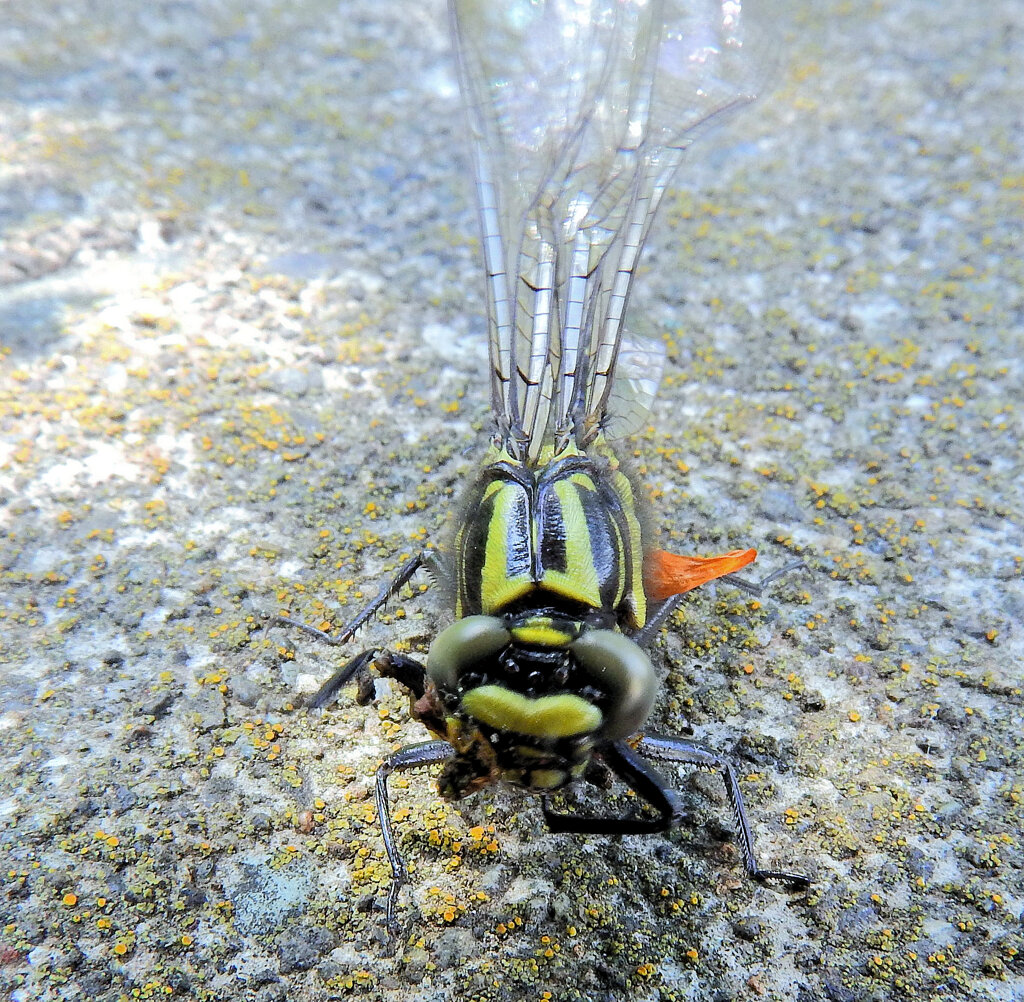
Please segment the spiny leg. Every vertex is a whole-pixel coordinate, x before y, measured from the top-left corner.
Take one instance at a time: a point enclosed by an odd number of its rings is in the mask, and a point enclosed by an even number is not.
[[[325,643],[336,646],[347,643],[363,625],[379,611],[413,576],[423,566],[436,568],[436,561],[430,552],[422,551],[405,562],[394,577],[342,630],[337,636],[332,636],[321,630],[288,617],[280,616],[270,617],[270,622],[297,628]]]
[[[551,810],[549,796],[542,797],[542,807],[545,819],[551,831],[593,834],[640,834],[664,831],[678,822],[682,815],[682,806],[677,792],[670,787],[666,779],[624,742],[616,742],[601,747],[601,761],[641,798],[658,812],[658,818],[610,817],[558,813]]]
[[[766,588],[775,581],[796,570],[807,569],[806,563],[799,559],[786,564],[757,581],[751,581],[736,574],[726,574],[719,579],[723,582],[727,582],[757,597],[761,596]]]
[[[387,898],[386,921],[389,931],[397,936],[397,924],[395,920],[395,909],[399,892],[408,875],[401,855],[396,845],[390,813],[387,780],[393,772],[429,766],[446,761],[454,754],[454,749],[447,741],[433,740],[404,747],[386,758],[378,768],[376,774],[375,804],[386,853],[392,872],[392,878]]]
[[[638,752],[655,760],[681,763],[719,772],[723,778],[739,835],[741,852],[746,870],[751,877],[760,881],[779,880],[798,888],[805,888],[811,884],[810,878],[804,875],[761,868],[757,862],[753,839],[742,795],[734,768],[727,758],[695,742],[676,736],[644,736],[636,746]]]
[[[357,701],[361,704],[368,702],[370,698],[366,691],[370,665],[376,660],[378,674],[395,678],[415,692],[417,698],[422,695],[424,670],[419,663],[399,655],[372,649],[363,652],[339,668],[315,694],[308,703],[309,708],[319,708],[328,704],[342,687],[354,678],[360,678],[362,683],[361,693]],[[343,629],[339,635],[333,636],[315,627],[284,616],[269,617],[268,625],[277,624],[296,628],[322,642],[332,646],[339,646],[348,642],[360,628],[424,566],[436,573],[440,570],[438,556],[432,552],[422,551],[404,563],[395,576]]]
[[[390,583],[386,585],[370,603],[361,610],[354,619],[345,626],[338,638],[340,644],[352,638],[359,629],[383,607],[389,599],[396,595],[404,585],[408,583],[419,568],[430,562],[429,556],[425,551],[421,551],[405,562]]]
[[[632,638],[640,647],[646,647],[651,644],[660,631],[662,627],[671,615],[679,606],[685,597],[685,593],[671,596],[664,600],[649,611],[646,623]]]
[[[319,709],[329,704],[341,689],[345,685],[353,678],[359,678],[361,695],[368,690],[368,683],[363,681],[369,678],[369,666],[374,660],[378,653],[374,648],[363,652],[338,669],[320,688],[309,700],[306,706],[310,709]],[[362,699],[358,697],[357,702],[362,703]]]
[[[371,667],[375,669],[376,674],[381,677],[392,678],[408,690],[414,699],[418,699],[424,695],[426,684],[426,668],[418,661],[405,655],[385,650],[371,649],[361,653],[337,670],[307,702],[308,709],[318,709],[328,705],[342,688],[354,678],[360,682],[360,691],[356,701],[361,706],[373,699]]]

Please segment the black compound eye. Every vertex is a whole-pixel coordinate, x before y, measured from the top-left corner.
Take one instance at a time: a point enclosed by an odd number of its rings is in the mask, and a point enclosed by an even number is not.
[[[427,659],[427,673],[440,689],[452,691],[458,688],[460,675],[463,670],[479,661],[496,655],[510,643],[511,637],[503,621],[495,617],[476,615],[458,620],[439,634],[429,648]]]
[[[597,688],[608,695],[608,706],[600,732],[602,737],[608,740],[617,740],[635,733],[645,722],[653,706],[657,691],[657,678],[649,658],[639,646],[621,633],[609,630],[587,630],[570,647],[580,666]]]

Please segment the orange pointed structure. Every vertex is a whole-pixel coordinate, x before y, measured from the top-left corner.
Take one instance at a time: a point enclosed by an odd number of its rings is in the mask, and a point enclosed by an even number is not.
[[[651,551],[646,554],[644,565],[644,586],[648,599],[655,602],[663,601],[672,596],[682,594],[718,577],[732,573],[753,562],[758,554],[753,548],[744,550],[735,550],[717,556],[701,557],[679,555],[662,550]]]

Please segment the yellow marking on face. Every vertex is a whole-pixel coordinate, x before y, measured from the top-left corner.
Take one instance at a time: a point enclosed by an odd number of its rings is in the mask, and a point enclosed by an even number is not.
[[[513,642],[521,644],[528,644],[547,647],[566,647],[575,639],[573,635],[564,630],[544,622],[536,622],[513,628],[510,632]]]
[[[551,757],[550,752],[544,749],[534,747],[530,745],[519,745],[514,749],[516,758],[525,762],[531,759],[549,761]]]
[[[597,707],[576,695],[564,694],[530,698],[499,685],[486,685],[470,690],[462,697],[461,708],[476,720],[502,731],[543,738],[564,738],[594,732],[600,727],[603,718],[601,712]]]

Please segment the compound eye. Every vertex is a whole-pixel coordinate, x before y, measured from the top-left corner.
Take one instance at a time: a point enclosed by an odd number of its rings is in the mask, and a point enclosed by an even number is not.
[[[511,642],[511,637],[503,621],[495,617],[475,615],[458,620],[439,634],[430,646],[427,657],[427,673],[441,690],[455,691],[458,687],[459,674],[467,667],[476,662],[495,655]]]
[[[597,687],[609,695],[608,706],[600,732],[601,737],[611,741],[627,737],[640,729],[651,711],[657,692],[657,678],[649,658],[639,646],[621,633],[609,630],[587,630],[570,647],[578,663]]]

